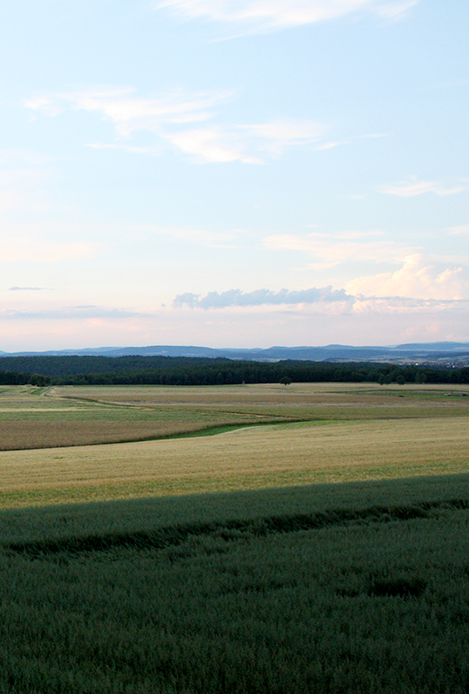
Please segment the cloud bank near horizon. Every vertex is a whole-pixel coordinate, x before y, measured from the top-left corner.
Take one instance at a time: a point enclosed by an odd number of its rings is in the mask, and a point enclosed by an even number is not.
[[[336,314],[353,312],[358,313],[407,312],[431,309],[437,311],[451,307],[466,306],[469,302],[461,297],[451,298],[430,298],[394,295],[376,295],[352,294],[343,289],[334,289],[330,286],[320,288],[311,288],[303,290],[294,290],[282,289],[276,292],[265,288],[249,292],[244,292],[238,289],[231,289],[221,293],[214,291],[210,292],[203,296],[189,292],[175,296],[173,303],[173,309],[200,309],[207,311],[223,309],[282,306],[296,307],[297,310],[305,309],[309,306],[321,307],[321,312],[331,312]]]
[[[173,303],[173,308],[180,308],[186,307],[190,308],[215,309],[233,307],[244,307],[268,305],[280,305],[285,304],[289,305],[310,304],[321,302],[341,302],[353,300],[343,289],[333,290],[331,286],[320,288],[313,288],[302,290],[294,290],[282,289],[277,292],[267,289],[261,289],[250,292],[244,292],[238,289],[233,289],[220,293],[214,291],[201,298],[196,294],[190,292],[175,296]]]

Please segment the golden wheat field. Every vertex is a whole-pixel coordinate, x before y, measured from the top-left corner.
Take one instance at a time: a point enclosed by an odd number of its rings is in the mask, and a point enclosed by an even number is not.
[[[0,508],[11,507],[254,489],[328,482],[382,479],[469,472],[469,398],[463,396],[465,388],[425,386],[383,387],[367,384],[294,384],[289,387],[273,384],[251,386],[185,387],[69,387],[42,390],[29,387],[4,387],[0,395]],[[213,433],[217,435],[194,437],[198,433]]]
[[[249,427],[211,437],[189,438],[28,451],[5,451],[0,454],[1,506],[36,505],[208,492],[268,488],[324,482],[340,482],[436,475],[469,471],[469,429],[464,418],[447,417],[416,420],[373,420],[369,421],[270,425],[263,427]]]

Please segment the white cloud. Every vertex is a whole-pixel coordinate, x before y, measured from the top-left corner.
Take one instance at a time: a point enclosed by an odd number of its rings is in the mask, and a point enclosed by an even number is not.
[[[306,146],[317,141],[325,130],[325,126],[312,122],[287,120],[260,124],[217,127],[189,130],[166,135],[166,139],[182,151],[196,156],[199,161],[216,162],[228,162],[239,161],[245,163],[262,163],[266,154],[272,157],[280,157],[287,149],[301,145]]]
[[[414,249],[403,248],[392,242],[382,238],[383,233],[376,232],[344,232],[340,234],[332,235],[319,232],[314,232],[305,236],[291,235],[277,235],[268,237],[263,241],[267,248],[278,250],[294,250],[303,252],[313,257],[312,267],[318,270],[327,269],[344,262],[355,261],[396,262]]]
[[[229,98],[227,93],[187,93],[176,91],[151,98],[140,98],[132,96],[133,88],[104,88],[59,94],[48,97],[40,97],[26,101],[25,105],[32,110],[41,111],[50,116],[54,116],[65,110],[82,110],[90,112],[96,112],[106,119],[112,121],[119,136],[128,136],[138,130],[158,132],[162,126],[169,124],[183,124],[206,120],[212,117],[212,108]]]
[[[463,225],[448,227],[447,231],[452,235],[467,236],[469,236],[469,224],[465,224]]]
[[[469,268],[459,265],[446,266],[442,263],[432,261],[421,254],[412,254],[405,258],[401,267],[393,272],[382,273],[372,276],[359,277],[347,283],[344,287],[348,293],[379,297],[404,297],[425,300],[450,301],[457,301],[469,299]]]
[[[287,149],[296,145],[302,145],[313,144],[319,140],[324,136],[326,129],[324,125],[310,121],[292,120],[279,120],[268,123],[238,126],[248,137],[254,141],[260,150],[265,150],[275,156],[279,156]],[[329,142],[316,149],[333,147],[340,143],[329,143]]]
[[[380,189],[382,193],[405,197],[412,197],[431,192],[441,196],[456,194],[467,190],[466,186],[445,187],[441,184],[433,181],[419,181],[415,176],[408,181],[393,185],[384,186]]]
[[[326,270],[338,265],[353,262],[387,263],[399,267],[395,270],[354,278],[343,286],[348,295],[372,298],[400,297],[417,301],[459,301],[469,299],[469,268],[449,257],[436,259],[425,256],[416,248],[401,246],[385,238],[381,232],[344,232],[333,236],[316,232],[304,236],[278,235],[269,237],[263,241],[268,248],[279,250],[296,250],[311,256],[314,261],[309,266],[316,270]]]
[[[323,144],[316,147],[315,148],[316,151],[322,151],[334,148],[343,144],[345,143],[339,141],[337,142],[327,142]]]
[[[235,161],[239,161],[245,163],[260,163],[259,159],[248,154],[242,139],[225,132],[219,128],[212,128],[208,129],[199,129],[186,131],[167,135],[167,139],[176,147],[186,154],[194,155],[199,161],[206,162],[226,163]]]
[[[186,93],[179,91],[150,98],[140,98],[133,95],[131,89],[107,89],[66,93],[48,97],[40,97],[25,102],[27,108],[55,117],[63,110],[69,110],[93,112],[112,123],[119,138],[129,138],[138,131],[151,132],[159,138],[160,145],[169,144],[182,152],[193,156],[197,161],[224,163],[239,161],[243,163],[261,163],[266,156],[275,157],[281,156],[287,149],[297,146],[317,145],[326,133],[327,127],[312,121],[286,119],[257,124],[211,124],[207,126],[194,128],[193,124],[212,120],[215,116],[214,107],[228,100],[229,93]],[[135,146],[119,143],[91,143],[86,146],[102,149],[121,149],[136,153],[159,154],[158,148]],[[337,146],[337,142],[325,142],[314,149],[326,149]]]
[[[282,289],[276,292],[265,288],[246,293],[236,288],[222,292],[213,291],[203,296],[189,292],[176,296],[173,302],[173,308],[184,311],[202,309],[212,317],[222,310],[230,315],[242,314],[248,316],[253,313],[260,316],[294,316],[300,319],[317,316],[327,316],[390,315],[419,315],[432,314],[437,315],[446,314],[450,311],[467,310],[469,306],[469,301],[461,299],[423,298],[408,296],[368,296],[361,294],[354,295],[346,289],[334,289],[328,287],[293,290]]]
[[[409,9],[417,4],[419,0],[391,0],[387,2],[380,0],[166,0],[156,3],[157,8],[170,8],[178,15],[188,19],[202,19],[219,22],[234,24],[238,27],[253,31],[268,31],[331,20],[346,15],[359,12],[373,12],[389,19],[395,19],[405,14]]]

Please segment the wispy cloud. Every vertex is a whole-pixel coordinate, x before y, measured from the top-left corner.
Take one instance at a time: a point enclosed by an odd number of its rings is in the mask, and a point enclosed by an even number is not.
[[[383,193],[402,197],[413,197],[427,193],[434,193],[440,196],[456,194],[467,190],[467,186],[463,186],[445,187],[440,183],[432,181],[420,181],[415,176],[407,181],[392,185],[384,186],[379,190]]]
[[[467,236],[469,236],[469,224],[463,224],[465,225],[460,225],[456,226],[448,227],[447,231],[452,235]]]
[[[89,147],[104,149],[120,149],[135,153],[158,154],[165,145],[169,145],[201,162],[227,163],[237,161],[250,164],[260,163],[267,157],[278,157],[291,148],[301,146],[312,146],[316,149],[326,149],[337,146],[338,142],[324,142],[327,126],[309,120],[279,119],[270,122],[255,124],[218,124],[213,122],[217,114],[215,107],[222,105],[233,96],[230,92],[210,93],[186,93],[181,90],[149,98],[141,98],[134,95],[132,89],[103,89],[59,94],[46,97],[41,96],[24,102],[28,108],[48,116],[56,116],[65,110],[94,112],[113,124],[117,138],[128,138],[139,132],[153,133],[160,147],[135,146],[124,143],[88,143]]]
[[[120,136],[128,136],[138,130],[159,132],[162,127],[168,124],[184,124],[207,120],[213,116],[212,108],[228,99],[230,95],[226,92],[220,93],[188,93],[178,90],[150,98],[140,98],[133,95],[133,88],[115,88],[106,87],[99,89],[92,89],[83,91],[63,93],[50,96],[41,96],[25,101],[25,105],[32,110],[41,111],[50,116],[55,116],[66,110],[80,110],[97,113],[114,124],[117,132]]]
[[[9,291],[41,291],[48,290],[48,288],[44,287],[27,287],[13,286],[9,288]]]
[[[84,319],[88,320],[99,319],[124,319],[138,317],[152,317],[147,314],[136,312],[126,311],[121,309],[96,306],[91,305],[89,306],[75,306],[35,310],[24,310],[6,309],[0,310],[0,320],[10,319],[25,320],[37,319],[52,320],[77,320]]]
[[[416,250],[409,247],[404,248],[385,238],[383,233],[379,231],[364,232],[356,231],[350,231],[332,235],[319,232],[315,232],[305,235],[276,235],[268,237],[264,240],[264,245],[268,248],[281,251],[289,250],[302,252],[313,258],[310,266],[318,270],[328,269],[342,263],[352,261],[397,262],[404,256]]]
[[[238,161],[245,163],[261,163],[260,159],[248,153],[247,145],[239,135],[218,127],[213,128],[195,129],[166,135],[166,139],[183,152],[194,156],[197,160],[202,162],[223,163]]]
[[[317,142],[324,137],[327,129],[324,125],[310,121],[292,120],[279,120],[268,123],[237,126],[241,131],[256,142],[259,149],[269,152],[274,156],[279,156],[287,149],[293,146],[298,145],[312,144]],[[328,142],[321,146],[324,148],[329,148],[337,145],[339,143],[332,143]]]
[[[353,314],[375,314],[396,315],[411,314],[415,315],[422,314],[428,318],[429,314],[448,314],[448,312],[453,310],[460,311],[462,309],[466,311],[469,307],[469,301],[465,300],[423,299],[411,297],[391,296],[380,297],[359,295],[354,298],[352,310]]]
[[[306,146],[315,143],[321,139],[326,129],[323,125],[308,121],[278,120],[269,123],[227,126],[197,129],[167,135],[167,139],[174,145],[186,153],[194,155],[201,161],[224,162],[240,161],[246,163],[262,163],[266,155],[276,158],[281,156],[287,150],[296,146]]]
[[[396,19],[407,13],[419,0],[359,0],[166,0],[154,3],[156,8],[170,8],[176,15],[185,19],[201,19],[233,25],[240,32],[258,32],[271,31],[325,21],[360,12],[372,12],[388,19]]]
[[[311,304],[322,302],[343,302],[350,301],[351,297],[346,294],[344,290],[333,290],[331,286],[320,288],[313,288],[302,290],[292,290],[282,289],[276,292],[268,289],[261,289],[250,292],[244,292],[238,289],[232,289],[221,293],[215,292],[210,292],[204,297],[191,293],[187,293],[176,296],[173,303],[174,308],[184,308],[219,309],[231,307],[247,307],[267,305],[288,305]]]
[[[161,148],[159,149],[148,147],[143,147],[127,145],[123,144],[111,143],[110,144],[104,143],[89,143],[85,146],[95,149],[110,150],[119,150],[139,154],[148,154],[159,155],[161,152]]]

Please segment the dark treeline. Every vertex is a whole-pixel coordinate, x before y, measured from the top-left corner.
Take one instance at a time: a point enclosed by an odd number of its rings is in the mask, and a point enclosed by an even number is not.
[[[149,357],[133,356],[119,357],[66,356],[62,357],[18,357],[0,358],[0,384],[14,385],[29,384],[41,386],[54,385],[210,385],[253,383],[277,383],[284,377],[294,382],[376,382],[384,384],[394,383],[469,384],[469,368],[444,368],[411,365],[401,366],[383,363],[340,363],[285,360],[273,363],[265,363],[249,361],[235,361],[223,358]]]

